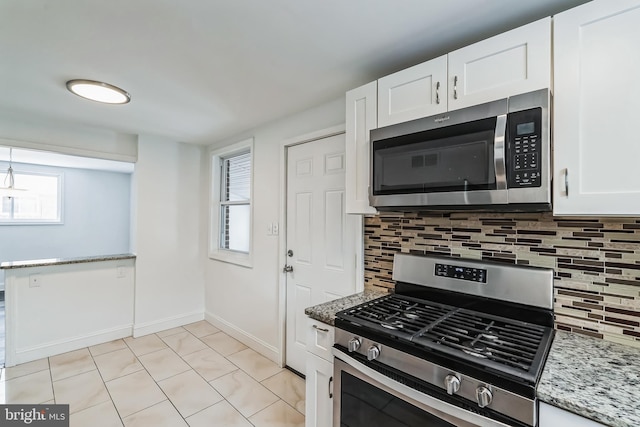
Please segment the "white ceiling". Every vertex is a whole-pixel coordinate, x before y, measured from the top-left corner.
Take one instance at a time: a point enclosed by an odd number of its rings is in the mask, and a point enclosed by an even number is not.
[[[342,96],[346,90],[448,51],[585,2],[581,0],[174,0],[1,0],[0,5],[0,116],[95,127],[133,134],[156,134],[184,142],[208,144],[276,119]],[[130,105],[103,105],[74,96],[65,90],[65,81],[75,78],[95,79],[120,86],[132,94]]]

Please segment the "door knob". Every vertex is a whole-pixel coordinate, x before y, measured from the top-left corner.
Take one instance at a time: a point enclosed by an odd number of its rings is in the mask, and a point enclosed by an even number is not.
[[[285,265],[283,269],[283,273],[288,273],[293,272],[293,266],[289,265]]]

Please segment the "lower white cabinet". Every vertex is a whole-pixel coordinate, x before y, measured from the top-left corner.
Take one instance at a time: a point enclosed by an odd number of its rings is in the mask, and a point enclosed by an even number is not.
[[[334,339],[334,327],[309,318],[307,322],[307,343],[306,368],[305,372],[306,384],[305,427],[331,427],[333,414],[333,384],[332,380],[333,372],[333,358],[331,350]]]
[[[548,404],[540,402],[539,423],[539,427],[604,427],[604,425],[580,416]]]
[[[332,347],[334,343],[334,328],[331,326],[319,321],[309,318],[307,320],[306,351],[314,354],[326,360],[331,361],[332,359]]]
[[[333,386],[332,382],[333,368],[333,363],[308,352],[306,366],[306,395],[305,418],[305,427],[331,427],[333,415]]]

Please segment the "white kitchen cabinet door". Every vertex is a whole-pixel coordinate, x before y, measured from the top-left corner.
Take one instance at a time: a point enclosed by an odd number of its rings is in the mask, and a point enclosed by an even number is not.
[[[638,216],[640,212],[640,148],[638,127],[640,107],[640,56],[637,51],[640,44],[640,0],[618,0],[616,1],[594,1],[561,13],[554,18],[554,78],[555,82],[554,107],[554,215]]]
[[[346,93],[346,145],[345,149],[346,163],[346,180],[345,184],[346,198],[346,213],[351,214],[376,214],[376,209],[370,206],[368,196],[370,163],[370,130],[377,128],[377,81],[352,90]]]
[[[333,363],[328,361],[313,354],[307,352],[306,377],[306,395],[305,418],[305,427],[331,427],[333,424],[333,397],[332,399],[333,387],[332,379],[333,371]]]
[[[442,113],[447,111],[447,103],[446,99],[447,61],[446,55],[439,57],[387,76],[378,80],[378,127],[383,127],[398,123]]]
[[[452,52],[448,54],[448,107],[449,111],[508,97],[513,95],[551,87],[551,17],[540,20],[495,36]]]
[[[539,426],[542,427],[604,427],[604,425],[564,410],[548,404],[540,402],[539,407]]]
[[[329,361],[332,361],[333,356],[331,350],[334,343],[335,330],[333,326],[324,323],[310,318],[308,318],[307,325],[307,336],[306,347],[307,351],[312,353]]]

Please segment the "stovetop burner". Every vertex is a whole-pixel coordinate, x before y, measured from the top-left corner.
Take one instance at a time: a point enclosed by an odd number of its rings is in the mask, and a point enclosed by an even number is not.
[[[508,319],[463,308],[421,300],[403,295],[389,295],[339,313],[338,318],[385,336],[422,348],[426,352],[437,351],[469,360],[469,356],[478,363],[534,380],[537,375],[538,363],[541,359],[540,353],[551,332],[551,328],[512,319]]]

